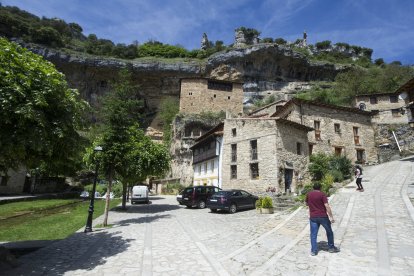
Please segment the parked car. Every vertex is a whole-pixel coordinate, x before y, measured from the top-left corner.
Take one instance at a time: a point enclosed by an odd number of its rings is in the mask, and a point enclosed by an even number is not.
[[[230,213],[234,213],[238,210],[245,209],[251,209],[255,208],[255,204],[258,199],[258,197],[247,192],[247,191],[236,189],[230,190],[223,190],[218,192],[211,196],[207,202],[207,208],[210,208],[212,212],[216,212],[219,209],[225,210]]]
[[[215,186],[191,186],[193,187],[188,187],[183,190],[178,196],[177,194],[177,201],[178,201],[180,205],[185,205],[188,207],[192,207],[205,208],[206,206],[207,199],[215,193],[221,190],[221,189]]]
[[[143,185],[139,186],[133,186],[132,190],[131,199],[131,204],[138,203],[149,203],[148,187]]]

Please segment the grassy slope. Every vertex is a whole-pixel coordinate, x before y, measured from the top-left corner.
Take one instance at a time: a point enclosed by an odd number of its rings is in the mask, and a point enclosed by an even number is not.
[[[57,200],[54,200],[49,203],[43,200],[28,202],[12,203],[1,205],[2,215],[7,216],[16,210],[19,212],[30,211],[30,208],[17,207],[12,205],[27,203],[32,204],[31,208],[37,209],[37,212],[22,216],[4,220],[0,220],[0,241],[44,240],[63,239],[76,231],[85,225],[88,213],[89,201],[84,201],[77,204],[71,204],[66,200],[61,200],[66,206],[44,210],[46,206],[57,206]],[[95,202],[94,218],[103,214],[105,201],[99,200]],[[111,208],[121,203],[119,199],[111,200]],[[2,211],[9,209],[9,213]],[[42,209],[43,207],[43,211],[38,211]]]

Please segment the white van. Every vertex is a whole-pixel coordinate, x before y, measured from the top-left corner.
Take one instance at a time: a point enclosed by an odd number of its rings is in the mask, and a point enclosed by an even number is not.
[[[132,191],[131,200],[131,204],[143,202],[145,203],[149,203],[148,191],[148,187],[146,186],[140,185],[142,186],[133,186]]]

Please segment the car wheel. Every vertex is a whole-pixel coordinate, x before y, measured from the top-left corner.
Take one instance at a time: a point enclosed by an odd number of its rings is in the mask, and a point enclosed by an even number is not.
[[[198,202],[198,208],[203,209],[206,207],[206,203],[202,200]]]
[[[231,205],[229,209],[229,213],[234,214],[232,213],[236,213],[237,209],[236,203],[235,205],[234,203],[232,204]]]
[[[213,212],[217,212],[217,209],[211,209],[210,208],[211,212],[215,213]]]

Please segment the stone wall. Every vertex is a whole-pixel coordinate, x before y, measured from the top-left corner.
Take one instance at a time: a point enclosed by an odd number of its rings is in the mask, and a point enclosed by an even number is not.
[[[224,82],[218,82],[213,80],[203,79],[182,79],[181,82],[180,105],[180,112],[189,114],[190,113],[213,112],[227,111],[233,114],[242,114],[243,110],[243,93],[242,84],[238,83]],[[208,82],[212,82],[231,86],[231,91],[225,91],[208,87]]]
[[[303,104],[300,106],[295,104],[292,112],[288,115],[287,119],[300,123],[313,128],[315,127],[315,121],[319,121],[320,125],[320,139],[316,139],[315,130],[308,133],[309,143],[313,145],[313,149],[312,153],[316,153],[321,152],[327,154],[334,154],[336,149],[341,151],[341,155],[345,156],[353,162],[357,161],[357,150],[362,150],[366,153],[364,159],[365,163],[378,163],[377,151],[375,143],[375,138],[374,129],[371,123],[371,116],[359,113],[345,110],[327,106],[308,104]],[[354,138],[354,127],[358,128],[359,144],[356,144]],[[335,132],[335,124],[339,124],[339,131]]]
[[[26,170],[22,169],[17,170],[19,171],[9,170],[8,173],[8,178],[6,181],[6,176],[0,176],[0,194],[20,194],[23,192],[26,176]]]
[[[355,107],[358,108],[364,107],[363,108],[368,111],[373,111],[375,110],[379,112],[372,119],[373,123],[384,124],[399,124],[408,123],[408,117],[405,108],[405,102],[401,99],[394,93],[381,94],[365,95],[356,96],[354,103]],[[394,97],[395,102],[391,102],[391,99]],[[371,103],[371,98],[376,99]]]
[[[375,125],[376,139],[376,143],[378,146],[378,154],[379,162],[381,163],[400,159],[403,156],[411,154],[414,154],[414,128],[412,128],[407,124],[395,124],[391,125],[385,124],[379,124]],[[399,150],[395,137],[397,139],[400,147]],[[392,132],[394,131],[395,138]]]
[[[222,178],[223,188],[240,188],[256,194],[265,192],[269,188],[274,188],[279,192],[284,192],[284,170],[291,166],[295,173],[293,174],[299,177],[301,172],[305,170],[307,163],[307,151],[305,150],[302,155],[296,155],[296,143],[299,141],[307,146],[307,141],[306,132],[295,129],[289,126],[277,124],[275,119],[260,119],[238,118],[236,119],[226,119],[224,126],[224,134]],[[256,179],[252,179],[250,166],[254,163],[258,163],[259,171],[259,177]],[[251,140],[257,140],[257,160],[252,160],[251,155]],[[232,144],[237,144],[237,161],[233,163],[231,159],[232,151]],[[231,165],[237,165],[237,178],[231,179]],[[298,181],[294,180],[292,189],[296,189]],[[235,129],[236,134],[234,137],[234,129]]]

